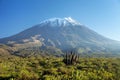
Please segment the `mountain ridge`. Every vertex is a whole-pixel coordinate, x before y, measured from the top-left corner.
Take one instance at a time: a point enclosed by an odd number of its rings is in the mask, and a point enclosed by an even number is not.
[[[33,47],[37,46],[38,47],[46,47],[48,46],[56,48],[63,50],[78,49],[78,50],[82,48],[87,49],[89,51],[107,51],[105,50],[110,48],[108,47],[114,46],[119,43],[119,42],[109,39],[101,35],[85,26],[81,24],[75,20],[70,17],[66,18],[54,18],[50,19],[40,22],[40,24],[34,26],[19,33],[10,37],[5,38],[1,39],[0,38],[0,43],[3,43],[13,47],[22,48]]]

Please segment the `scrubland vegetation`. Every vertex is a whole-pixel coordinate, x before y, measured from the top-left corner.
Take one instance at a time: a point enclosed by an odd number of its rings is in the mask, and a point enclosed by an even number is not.
[[[66,61],[66,60],[69,61],[72,59],[69,57],[60,57],[46,56],[42,56],[38,55],[29,57],[21,57],[12,55],[6,56],[7,55],[3,56],[1,54],[0,59],[0,80],[120,80],[120,58],[91,58],[81,57],[74,59],[73,60],[71,64],[67,64]]]

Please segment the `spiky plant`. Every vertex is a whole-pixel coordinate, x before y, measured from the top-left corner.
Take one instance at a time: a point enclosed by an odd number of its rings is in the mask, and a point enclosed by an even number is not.
[[[67,65],[71,65],[76,64],[77,60],[78,62],[79,57],[76,53],[71,51],[70,53],[66,53],[64,56],[63,62]]]

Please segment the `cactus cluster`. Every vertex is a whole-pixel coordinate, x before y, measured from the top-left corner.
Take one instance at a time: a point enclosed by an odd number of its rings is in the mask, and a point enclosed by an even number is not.
[[[66,53],[64,56],[63,62],[67,65],[72,65],[76,64],[76,63],[79,59],[79,57],[76,53],[71,51],[70,53]]]

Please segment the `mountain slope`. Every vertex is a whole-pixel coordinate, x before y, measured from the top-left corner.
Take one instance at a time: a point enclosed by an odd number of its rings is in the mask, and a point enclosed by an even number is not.
[[[64,51],[65,50],[79,49],[82,50],[84,49],[88,51],[104,51],[104,50],[113,48],[114,46],[118,47],[120,46],[115,46],[119,44],[119,42],[106,38],[102,36],[88,28],[76,21],[69,17],[67,18],[62,19],[60,18],[54,18],[46,20],[37,25],[30,28],[21,32],[20,33],[10,37],[6,38],[0,39],[0,43],[3,43],[9,45],[13,47],[22,48],[34,47],[37,46],[37,47],[46,48],[50,46],[54,48],[56,48],[60,49]]]

